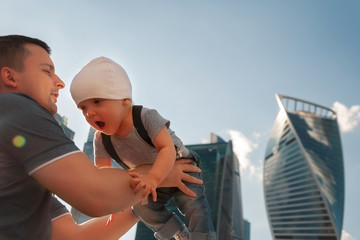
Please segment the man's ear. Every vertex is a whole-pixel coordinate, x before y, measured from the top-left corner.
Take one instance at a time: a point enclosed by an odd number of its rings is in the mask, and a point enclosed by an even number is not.
[[[1,80],[3,83],[5,85],[9,87],[16,87],[17,85],[17,83],[14,77],[15,77],[16,71],[8,67],[3,67],[1,70],[0,74]]]

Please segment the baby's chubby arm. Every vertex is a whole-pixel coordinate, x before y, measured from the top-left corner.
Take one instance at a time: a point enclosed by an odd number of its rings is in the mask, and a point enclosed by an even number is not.
[[[156,201],[157,198],[156,189],[168,174],[172,168],[174,164],[176,156],[176,152],[174,146],[174,144],[166,126],[164,126],[155,138],[153,143],[157,150],[158,154],[154,163],[151,169],[147,174],[134,179],[136,186],[134,192],[136,195],[141,189],[145,189],[144,190],[141,197],[144,198],[148,196],[151,193],[153,197],[153,201]]]

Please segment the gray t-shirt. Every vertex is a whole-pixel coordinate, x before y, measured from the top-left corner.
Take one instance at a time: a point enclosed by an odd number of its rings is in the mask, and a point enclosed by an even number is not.
[[[67,211],[64,206],[54,199],[50,192],[37,182],[31,175],[33,173],[45,166],[67,155],[80,151],[70,139],[66,137],[62,129],[51,114],[44,108],[31,98],[23,94],[15,93],[0,94],[0,239],[35,239],[39,240],[51,238],[51,220],[63,214]]]
[[[138,133],[134,126],[129,135],[125,137],[120,137],[116,135],[111,135],[111,140],[114,147],[121,160],[131,168],[141,165],[154,163],[157,155],[157,150],[145,142]],[[185,148],[182,142],[169,127],[170,125],[170,121],[163,118],[156,110],[143,107],[141,113],[141,118],[143,125],[152,141],[153,141],[162,128],[166,126],[177,149],[181,150],[181,157],[185,157],[189,155],[189,150]],[[106,158],[110,158],[110,155],[106,151],[102,143],[101,132],[97,131],[94,137],[94,143],[95,157]],[[180,156],[177,155],[178,159]]]

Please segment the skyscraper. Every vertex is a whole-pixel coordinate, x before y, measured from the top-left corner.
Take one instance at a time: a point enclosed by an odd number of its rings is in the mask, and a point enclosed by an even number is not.
[[[219,240],[245,240],[245,233],[242,206],[239,165],[239,162],[233,151],[231,141],[227,142],[215,134],[211,134],[211,143],[205,144],[187,145],[186,147],[195,151],[200,155],[203,165],[203,178],[206,190],[206,194],[212,211],[212,218],[217,235]],[[155,239],[153,232],[140,222],[138,225],[136,233],[136,240],[148,240]],[[84,152],[93,162],[93,141],[94,129],[90,128],[90,130],[87,141],[84,145]],[[71,212],[76,223],[81,223],[91,218],[72,208]],[[178,211],[174,202],[170,202],[169,209],[177,213],[182,219],[182,215]],[[113,160],[113,165],[119,167],[119,165]],[[250,231],[250,228],[246,230]]]
[[[344,203],[344,174],[342,150],[336,114],[333,110],[310,102],[291,97],[280,95],[275,95],[279,106],[279,111],[269,138],[266,149],[264,167],[264,192],[268,218],[273,238],[283,240],[287,239],[340,240],[343,221]]]
[[[93,141],[94,135],[96,130],[94,128],[90,127],[90,128],[87,140],[84,144],[83,152],[85,153],[92,163],[94,163],[94,158]],[[72,207],[71,209],[71,213],[74,221],[79,224],[91,219],[92,218],[80,212],[76,209]],[[118,163],[113,160],[112,161],[112,165],[115,167],[120,167]]]
[[[245,240],[244,231],[244,222],[243,218],[240,179],[239,163],[233,151],[231,141],[227,142],[212,133],[211,138],[211,143],[207,144],[186,145],[186,147],[197,152],[201,156],[203,167],[203,178],[207,196],[212,213],[212,219],[217,235],[217,239],[226,240]],[[135,240],[148,240],[155,239],[153,235],[154,233],[143,224],[139,222],[137,229]],[[168,208],[173,211],[181,217],[174,202],[170,202]]]
[[[59,115],[61,114],[56,113],[54,116],[55,119],[59,124],[62,128],[66,136],[72,140],[74,139],[75,132],[70,129],[67,125],[67,118],[64,116]]]
[[[90,128],[87,141],[84,144],[84,146],[83,151],[92,162],[93,164],[94,162],[93,143],[93,139],[95,131],[95,129],[91,127]],[[92,218],[80,212],[76,209],[73,206],[71,209],[71,212],[74,222],[80,224]]]
[[[251,231],[251,224],[248,220],[244,219],[244,230],[245,240],[250,240],[251,233],[250,229]]]

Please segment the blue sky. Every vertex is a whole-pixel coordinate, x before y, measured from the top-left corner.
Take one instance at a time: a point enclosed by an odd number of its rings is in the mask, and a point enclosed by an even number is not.
[[[228,140],[232,139],[242,166],[242,186],[244,217],[251,222],[251,234],[253,240],[271,239],[264,203],[262,180],[263,161],[266,142],[277,113],[276,93],[292,96],[317,103],[337,110],[339,114],[346,176],[344,229],[343,240],[360,239],[358,200],[360,196],[357,184],[360,180],[360,163],[358,159],[358,147],[360,143],[360,78],[360,2],[352,0],[346,1],[323,0],[221,1],[206,0],[190,1],[141,0],[129,1],[83,1],[42,1],[0,0],[2,8],[0,35],[21,34],[39,38],[47,42],[53,50],[52,58],[55,63],[56,71],[67,85],[62,92],[58,102],[58,113],[68,118],[68,124],[76,133],[75,142],[82,150],[89,128],[69,96],[69,85],[76,72],[90,60],[99,56],[111,57],[125,68],[133,84],[133,98],[135,103],[158,109],[163,116],[171,120],[171,127],[186,144],[206,142],[212,132]],[[130,233],[125,239],[132,239]]]

